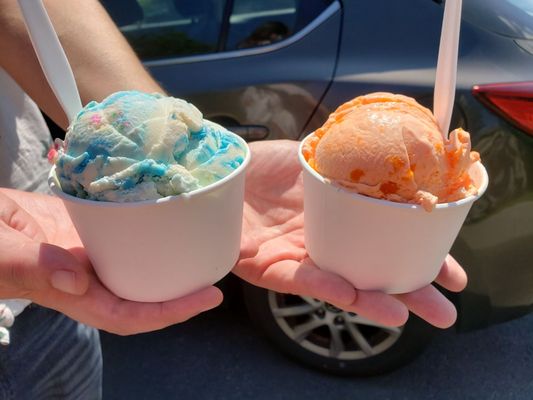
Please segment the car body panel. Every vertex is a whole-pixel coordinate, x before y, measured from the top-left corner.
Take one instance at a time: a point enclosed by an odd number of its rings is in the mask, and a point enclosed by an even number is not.
[[[318,22],[281,44],[208,55],[179,58],[172,60],[146,62],[155,79],[164,83],[165,88],[171,94],[184,98],[193,103],[203,112],[206,118],[218,121],[231,121],[238,125],[263,125],[269,130],[268,139],[285,138],[297,138],[321,99],[333,77],[337,56],[337,48],[339,40],[341,15],[339,4],[334,2]]]
[[[468,22],[481,28],[507,37],[521,39],[533,39],[533,0],[469,0],[464,2],[463,17]]]
[[[459,326],[464,330],[504,321],[530,311],[533,307],[533,137],[527,135],[480,106],[478,102],[469,95],[464,95],[458,99],[461,106],[469,117],[469,130],[475,134],[474,148],[479,151],[490,178],[490,182],[486,192],[473,206],[451,252],[463,264],[469,276],[469,283],[466,291],[458,297],[458,305],[461,311],[459,315]],[[489,305],[482,308],[484,312],[480,311],[479,302]],[[474,320],[465,316],[475,316]]]

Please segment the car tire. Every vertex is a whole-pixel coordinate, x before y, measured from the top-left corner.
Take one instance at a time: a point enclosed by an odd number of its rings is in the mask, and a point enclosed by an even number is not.
[[[244,299],[250,318],[259,330],[285,354],[304,365],[321,371],[338,375],[359,376],[370,376],[390,372],[412,361],[427,347],[437,330],[413,314],[404,326],[397,328],[391,328],[378,325],[352,313],[348,313],[329,304],[315,299],[278,293],[243,283]]]

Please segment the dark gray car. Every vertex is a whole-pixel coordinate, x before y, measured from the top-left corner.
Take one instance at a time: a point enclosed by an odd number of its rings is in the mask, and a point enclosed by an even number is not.
[[[338,105],[358,95],[375,91],[390,91],[412,96],[427,106],[431,106],[436,63],[443,10],[442,2],[429,0],[194,0],[105,0],[104,4],[134,48],[158,81],[174,96],[184,98],[198,106],[206,118],[219,122],[249,140],[264,140],[280,138],[298,139],[320,126]],[[464,0],[456,100],[452,126],[461,126],[470,132],[473,143],[489,173],[491,183],[485,195],[474,205],[451,252],[467,270],[469,281],[467,289],[459,295],[448,294],[459,309],[458,331],[470,330],[524,315],[533,307],[533,0]],[[284,295],[244,285],[244,295],[251,317],[280,348],[306,364],[336,373],[369,374],[387,371],[408,361],[427,345],[434,329],[412,317],[405,326],[395,329],[383,327],[314,299]]]

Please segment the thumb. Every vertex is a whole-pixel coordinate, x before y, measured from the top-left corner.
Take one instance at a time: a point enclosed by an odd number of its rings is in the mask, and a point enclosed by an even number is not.
[[[250,227],[250,223],[244,217],[243,219],[241,239],[239,259],[244,259],[251,258],[257,255],[259,248],[258,242],[254,236],[253,231]]]
[[[247,235],[243,235],[241,238],[241,243],[239,259],[253,258],[256,254],[257,255],[259,247],[256,240],[251,236]]]
[[[7,245],[0,255],[0,278],[1,286],[7,289],[11,289],[22,297],[38,297],[52,290],[75,295],[82,295],[87,291],[89,284],[89,276],[87,271],[79,260],[68,251],[60,247],[46,243],[41,243],[25,239],[22,244],[17,240],[18,246],[9,246],[5,240],[2,246]]]

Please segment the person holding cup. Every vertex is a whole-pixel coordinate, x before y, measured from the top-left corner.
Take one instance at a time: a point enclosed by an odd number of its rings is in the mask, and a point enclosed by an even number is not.
[[[184,321],[201,312],[219,305],[223,298],[220,290],[212,286],[180,299],[163,303],[143,303],[123,301],[101,285],[79,244],[69,217],[64,219],[63,210],[50,196],[28,192],[49,193],[46,177],[49,166],[46,155],[52,143],[50,134],[39,108],[60,126],[66,129],[67,119],[46,81],[27,34],[20,10],[15,0],[0,0],[0,144],[0,186],[4,187],[0,196],[0,330],[0,343],[10,345],[0,348],[0,388],[9,388],[7,392],[0,391],[0,398],[7,396],[44,399],[55,396],[67,399],[101,398],[102,383],[102,358],[97,328],[123,335],[146,332]],[[126,89],[135,89],[147,92],[162,92],[161,88],[148,74],[98,1],[47,1],[46,6],[72,61],[83,101],[101,99],[111,92]],[[244,247],[244,253],[255,254],[255,245]]]
[[[223,296],[217,288],[211,287],[179,299],[162,303],[141,303],[124,301],[107,290],[96,277],[64,206],[57,198],[27,191],[46,191],[46,181],[40,173],[48,170],[45,154],[50,142],[47,129],[32,99],[63,128],[68,122],[47,84],[34,54],[15,0],[0,0],[0,54],[11,56],[0,56],[0,85],[6,94],[0,103],[2,167],[0,185],[25,190],[1,189],[0,194],[2,214],[0,220],[0,298],[27,298],[34,302],[23,311],[27,303],[0,301],[0,324],[11,325],[11,345],[2,349],[0,380],[23,399],[31,389],[33,397],[46,398],[51,394],[38,391],[43,388],[57,390],[63,385],[62,398],[99,398],[101,394],[101,373],[102,363],[96,328],[123,335],[155,330],[187,319],[220,303]],[[433,285],[412,293],[392,296],[377,292],[359,291],[341,277],[320,270],[307,258],[303,240],[303,219],[301,174],[296,155],[298,143],[287,140],[251,144],[252,159],[246,175],[244,214],[241,254],[233,272],[253,284],[274,290],[321,298],[344,309],[358,313],[387,325],[402,325],[407,318],[409,310],[439,327],[449,327],[455,320],[455,309]],[[135,89],[147,92],[163,92],[150,77],[98,2],[73,0],[66,2],[46,2],[47,7],[72,63],[83,102],[102,98],[114,91]],[[461,290],[466,284],[465,273],[453,259],[447,258],[436,281],[449,290]],[[42,373],[51,364],[59,366],[53,376]],[[70,356],[78,361],[67,365],[59,361]],[[36,363],[30,354],[41,354],[43,362]],[[13,314],[21,312],[13,325]]]

